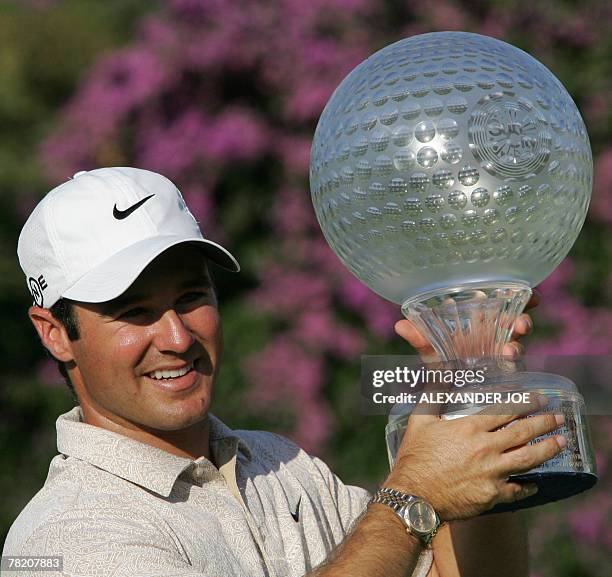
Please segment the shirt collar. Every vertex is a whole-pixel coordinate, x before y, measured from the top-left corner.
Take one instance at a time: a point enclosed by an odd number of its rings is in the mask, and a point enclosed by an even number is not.
[[[169,496],[177,479],[182,472],[200,462],[202,458],[195,460],[174,455],[168,452],[111,431],[82,422],[81,406],[75,406],[72,410],[60,416],[56,422],[58,452],[89,463],[112,474],[143,487],[165,497]],[[252,455],[249,446],[237,433],[225,425],[220,419],[209,413],[211,450],[215,459],[220,452],[219,447],[230,440],[235,450],[241,450],[248,460]]]

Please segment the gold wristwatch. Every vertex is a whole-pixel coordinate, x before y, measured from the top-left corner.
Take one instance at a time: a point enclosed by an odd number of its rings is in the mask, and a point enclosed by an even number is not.
[[[386,487],[383,487],[378,489],[370,501],[370,503],[381,503],[389,506],[403,522],[407,529],[407,531],[416,537],[427,547],[429,547],[432,539],[436,533],[441,523],[439,518],[433,507],[426,501],[419,497]]]

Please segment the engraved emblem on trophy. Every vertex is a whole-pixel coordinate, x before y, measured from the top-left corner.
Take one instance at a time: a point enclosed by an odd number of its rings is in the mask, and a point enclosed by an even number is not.
[[[496,506],[488,513],[527,507],[565,498],[590,488],[597,480],[583,397],[570,379],[549,373],[507,370],[501,351],[511,337],[513,324],[531,297],[531,289],[551,274],[569,252],[585,220],[592,187],[592,158],[587,132],[577,107],[558,79],[542,64],[523,51],[500,40],[465,32],[436,32],[403,39],[380,50],[353,69],[333,93],[320,118],[312,144],[310,174],[312,201],[325,238],[345,266],[375,293],[401,306],[402,313],[429,339],[441,361],[459,361],[461,366],[493,368],[482,386],[504,391],[532,391],[548,397],[547,412],[564,412],[566,421],[560,432],[569,439],[565,451],[530,472],[515,476],[516,480],[538,483],[539,493],[524,500]],[[386,436],[391,466],[409,414],[391,413]],[[450,408],[443,416],[452,417]]]

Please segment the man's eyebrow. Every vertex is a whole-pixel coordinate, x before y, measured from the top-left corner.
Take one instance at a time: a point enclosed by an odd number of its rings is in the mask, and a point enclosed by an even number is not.
[[[133,294],[123,297],[118,297],[110,301],[105,302],[101,304],[101,311],[103,315],[109,315],[118,311],[136,302],[146,299],[146,295],[138,294]]]
[[[118,297],[107,302],[101,303],[101,310],[102,314],[107,315],[114,313],[130,305],[147,299],[148,295],[138,293]],[[179,286],[180,289],[198,287],[211,287],[212,283],[209,274],[202,274],[198,276],[190,278],[182,282]]]

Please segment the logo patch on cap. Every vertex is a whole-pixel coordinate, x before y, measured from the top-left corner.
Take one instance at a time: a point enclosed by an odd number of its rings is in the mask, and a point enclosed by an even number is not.
[[[30,277],[28,280],[29,287],[33,298],[34,304],[37,306],[42,307],[44,302],[43,292],[48,286],[42,274],[38,278]]]

